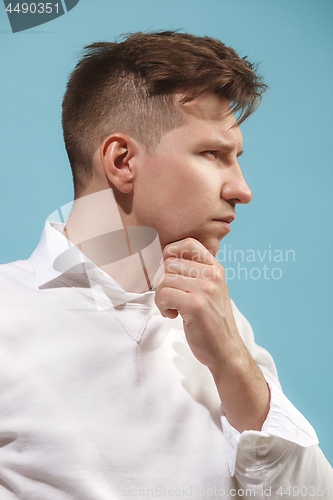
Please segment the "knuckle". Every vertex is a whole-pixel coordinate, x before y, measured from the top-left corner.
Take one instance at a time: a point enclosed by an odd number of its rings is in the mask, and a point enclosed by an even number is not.
[[[194,310],[202,310],[205,306],[205,302],[204,297],[200,294],[196,294],[192,296],[192,305],[194,308]]]
[[[176,262],[176,258],[175,257],[167,256],[164,262],[164,264],[167,268],[168,267],[175,263]]]
[[[202,286],[203,292],[207,294],[207,295],[211,295],[211,294],[215,293],[216,289],[215,285],[212,281],[208,280],[205,280]]]
[[[175,273],[171,271],[166,271],[165,278],[166,276],[166,280],[172,281],[170,280],[175,281],[178,277],[179,276]]]
[[[225,276],[225,270],[222,266],[219,268],[217,268],[216,273],[217,278],[220,279],[224,280]]]
[[[161,288],[157,297],[156,298],[156,303],[159,307],[164,308],[165,308],[168,300],[168,296],[167,289],[165,288]]]
[[[164,261],[165,262],[170,255],[170,249],[167,247],[165,247],[162,252],[162,256]]]
[[[225,278],[225,277],[224,268],[218,269],[215,268],[212,279],[217,283],[223,282]]]
[[[177,252],[177,248],[175,244],[173,243],[169,243],[171,244],[166,245],[163,250],[162,253],[163,259],[165,260],[170,257],[176,257],[177,255],[176,250]]]
[[[194,238],[188,237],[183,240],[183,250],[187,252],[189,252],[193,249],[195,245],[195,241]]]
[[[210,266],[206,266],[202,271],[202,278],[205,280],[209,280],[213,278],[213,274],[211,269]]]
[[[184,242],[185,244],[190,246],[191,247],[192,247],[195,241],[195,239],[191,237],[188,237],[184,239]]]

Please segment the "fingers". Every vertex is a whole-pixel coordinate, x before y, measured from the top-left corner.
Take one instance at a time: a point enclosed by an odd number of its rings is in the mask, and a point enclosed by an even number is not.
[[[224,277],[224,270],[222,266],[217,262],[213,265],[208,265],[193,261],[180,258],[169,257],[164,261],[165,273],[166,277],[170,276],[170,279],[176,279],[174,275],[178,275],[192,279],[216,280]]]
[[[213,265],[217,261],[207,248],[198,241],[193,238],[186,238],[186,239],[177,241],[170,244],[165,247],[163,251],[163,257],[165,261],[168,258],[178,258],[186,260],[190,260],[194,262],[199,262],[208,265]]]
[[[187,238],[168,245],[164,248],[163,254],[165,273],[163,279],[156,288],[155,301],[163,316],[173,318],[177,317],[178,313],[182,315],[184,322],[186,317],[196,316],[196,312],[203,307],[206,301],[213,301],[216,296],[220,295],[221,289],[225,288],[224,277],[224,269],[207,249],[198,241],[192,238]]]
[[[185,240],[181,240],[168,245],[164,248],[163,255],[166,278],[177,280],[175,275],[179,275],[190,278],[197,279],[212,280],[217,281],[224,278],[224,269],[207,249],[198,241],[192,238],[186,238]],[[179,280],[180,286],[182,287],[182,280]]]
[[[163,316],[172,319],[176,318],[178,315],[178,310],[181,309],[184,302],[185,297],[182,296],[187,292],[174,288],[170,288],[163,285],[163,287],[159,289],[155,296],[155,301],[158,308]]]

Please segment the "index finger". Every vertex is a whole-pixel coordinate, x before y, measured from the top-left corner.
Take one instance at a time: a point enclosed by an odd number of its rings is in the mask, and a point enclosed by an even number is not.
[[[163,259],[165,260],[171,257],[184,259],[191,260],[209,265],[213,265],[215,263],[215,259],[211,252],[200,242],[198,240],[189,237],[169,244],[164,247],[163,254]]]

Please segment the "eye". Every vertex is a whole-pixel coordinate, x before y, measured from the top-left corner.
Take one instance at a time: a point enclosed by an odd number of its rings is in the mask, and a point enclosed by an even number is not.
[[[206,150],[208,151],[204,151],[200,154],[207,156],[211,158],[215,158],[215,160],[218,156],[218,151],[214,150]]]

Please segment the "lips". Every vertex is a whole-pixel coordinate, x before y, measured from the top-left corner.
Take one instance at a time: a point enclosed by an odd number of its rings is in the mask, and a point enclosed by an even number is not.
[[[227,217],[213,219],[213,220],[221,222],[225,222],[225,223],[229,224],[235,219],[235,215],[231,215],[229,216],[225,216]]]

